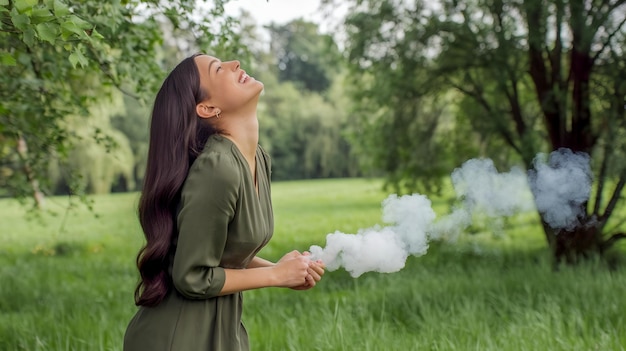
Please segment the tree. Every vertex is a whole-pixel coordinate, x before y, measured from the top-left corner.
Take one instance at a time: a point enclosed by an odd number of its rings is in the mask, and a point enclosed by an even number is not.
[[[331,85],[333,75],[339,72],[337,68],[338,49],[332,37],[326,34],[320,34],[317,25],[300,19],[292,21],[284,25],[270,24],[267,28],[270,34],[270,51],[276,58],[279,78],[280,82],[290,81],[310,91],[317,92],[323,92]]]
[[[68,136],[68,141],[73,147],[68,151],[67,158],[62,159],[57,157],[49,159],[50,170],[48,176],[50,186],[50,194],[63,195],[74,189],[80,189],[89,194],[105,194],[114,190],[123,191],[134,190],[136,181],[133,175],[135,159],[129,138],[121,131],[112,126],[112,116],[124,112],[125,108],[122,93],[113,90],[110,99],[105,99],[91,104],[88,111],[89,117],[78,115],[67,116],[63,122],[72,133]],[[137,123],[138,128],[147,129],[148,123]]]
[[[557,261],[575,262],[582,257],[605,252],[619,239],[626,237],[626,233],[609,229],[607,225],[620,199],[626,180],[623,136],[625,129],[626,63],[626,1],[622,0],[531,0],[515,1],[501,0],[439,1],[366,0],[350,2],[352,7],[345,22],[347,35],[347,57],[355,79],[355,95],[360,103],[371,111],[385,111],[389,133],[399,137],[388,139],[391,147],[376,156],[392,163],[386,171],[401,174],[394,182],[417,175],[398,155],[412,153],[414,145],[406,136],[407,127],[427,116],[421,110],[428,99],[455,91],[462,97],[456,106],[465,105],[462,114],[484,142],[490,133],[498,136],[500,145],[505,145],[531,170],[536,153],[564,148],[592,155],[595,178],[595,195],[584,204],[586,211],[579,219],[580,224],[571,230],[551,228],[541,213],[546,240]],[[434,139],[432,145],[441,145],[441,140]]]
[[[349,177],[361,174],[354,154],[346,137],[342,132],[346,127],[349,115],[333,100],[327,100],[322,95],[304,90],[298,89],[296,85],[290,82],[279,83],[274,75],[260,72],[259,79],[265,84],[264,97],[259,101],[260,143],[272,156],[272,178],[276,180]],[[340,96],[338,92],[333,98]]]
[[[64,0],[0,0],[0,136],[0,182],[8,195],[20,198],[33,197],[36,205],[41,205],[44,193],[49,193],[50,185],[46,178],[51,155],[66,159],[73,147],[71,143],[74,125],[68,122],[70,116],[79,116],[88,120],[90,108],[109,98],[114,89],[139,99],[152,96],[157,86],[171,66],[170,60],[177,59],[201,48],[212,47],[214,52],[240,51],[232,27],[235,22],[224,14],[223,6],[226,1],[216,1],[210,9],[204,2],[197,3],[193,0],[158,1],[146,0],[125,0],[114,2],[87,0],[68,2]],[[106,136],[106,130],[93,128],[92,138],[106,142],[118,137]],[[161,48],[166,42],[179,47],[178,55],[161,55]],[[168,25],[169,33],[162,30]]]
[[[278,64],[283,53],[281,46],[274,43],[268,46],[252,17],[244,10],[239,17],[240,26],[239,33],[241,41],[249,50],[254,59],[249,65],[242,63],[248,72],[265,85],[263,96],[259,102],[258,112],[260,123],[259,142],[272,156],[272,179],[277,180],[357,176],[361,174],[357,160],[344,132],[349,119],[343,99],[347,98],[340,86],[341,75],[329,75],[323,91],[313,91],[306,88],[307,83],[302,80],[313,79],[310,75],[293,75],[286,79],[281,79]],[[337,57],[337,48],[330,36],[318,34],[317,24],[297,20],[281,27],[281,35],[291,38],[294,43],[302,40],[308,43],[326,43],[322,45],[307,45],[307,55],[316,58],[315,63],[319,64],[323,61],[329,62],[329,57]],[[339,67],[326,68],[326,72],[339,71]],[[303,34],[301,28],[306,28]]]

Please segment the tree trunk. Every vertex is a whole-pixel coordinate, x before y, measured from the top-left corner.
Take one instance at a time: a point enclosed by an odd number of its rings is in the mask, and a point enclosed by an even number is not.
[[[17,151],[20,158],[23,164],[23,170],[32,189],[32,194],[35,204],[38,209],[42,209],[45,204],[45,196],[39,187],[39,183],[33,170],[30,164],[28,156],[28,149],[26,141],[22,135],[19,135],[17,143]]]
[[[581,223],[572,230],[558,229],[550,228],[543,219],[542,222],[548,243],[553,254],[555,266],[562,263],[571,264],[576,264],[582,259],[603,254],[603,235],[600,227],[598,221],[587,216],[581,219]]]

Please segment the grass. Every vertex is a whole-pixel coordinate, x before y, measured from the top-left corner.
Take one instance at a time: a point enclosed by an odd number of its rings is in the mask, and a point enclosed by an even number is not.
[[[609,271],[602,262],[592,262],[576,267],[566,267],[557,272],[552,270],[541,232],[531,214],[506,220],[506,234],[496,236],[477,226],[453,244],[433,243],[425,256],[408,258],[405,269],[393,274],[366,273],[355,280],[342,270],[329,272],[315,289],[303,292],[274,288],[245,292],[244,322],[255,350],[626,350],[626,301],[624,297],[626,274],[623,267]],[[143,239],[134,213],[138,194],[116,194],[94,198],[97,217],[80,207],[66,216],[63,210],[64,198],[50,199],[50,206],[59,208],[59,215],[42,215],[39,219],[25,220],[23,208],[10,200],[0,200],[0,229],[3,239],[0,245],[0,350],[120,350],[125,326],[135,311],[132,295],[136,278],[134,259]],[[323,246],[325,235],[336,230],[349,233],[380,223],[380,203],[386,196],[377,181],[352,179],[282,182],[273,185],[276,226],[274,238],[261,254],[274,260],[292,249],[305,250],[312,244]],[[435,212],[444,214],[449,205],[446,199],[432,199]],[[617,249],[624,255],[624,243]]]

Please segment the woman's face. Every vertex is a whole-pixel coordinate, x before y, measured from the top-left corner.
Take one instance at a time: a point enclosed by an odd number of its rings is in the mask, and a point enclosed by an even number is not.
[[[205,103],[212,108],[213,112],[217,111],[227,113],[239,109],[252,102],[255,104],[264,87],[262,83],[247,75],[245,71],[241,69],[239,61],[231,61],[223,62],[214,57],[206,55],[201,55],[194,58],[199,71],[201,87],[207,91],[210,98]]]

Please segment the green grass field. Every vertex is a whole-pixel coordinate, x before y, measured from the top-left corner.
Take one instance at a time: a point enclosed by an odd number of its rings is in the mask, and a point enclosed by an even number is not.
[[[255,350],[626,350],[626,265],[610,271],[600,261],[554,272],[540,230],[532,214],[505,220],[505,234],[494,235],[485,228],[475,227],[455,243],[433,243],[425,256],[409,258],[405,269],[393,274],[367,273],[355,279],[342,270],[329,272],[315,289],[303,292],[274,288],[245,292],[244,320]],[[48,199],[48,206],[59,213],[26,220],[23,208],[11,200],[0,200],[0,350],[120,350],[125,326],[135,311],[132,295],[137,276],[134,260],[142,241],[135,210],[138,197],[136,193],[95,197],[94,214],[80,207],[65,215],[65,198]],[[291,249],[306,250],[313,244],[324,246],[326,234],[338,230],[349,233],[381,223],[381,202],[388,194],[382,191],[378,181],[353,179],[285,182],[273,183],[276,229],[273,240],[262,252],[262,256],[274,260]],[[433,206],[438,214],[446,214],[449,204],[448,200],[433,198]],[[624,257],[626,246],[622,242],[617,248]]]

